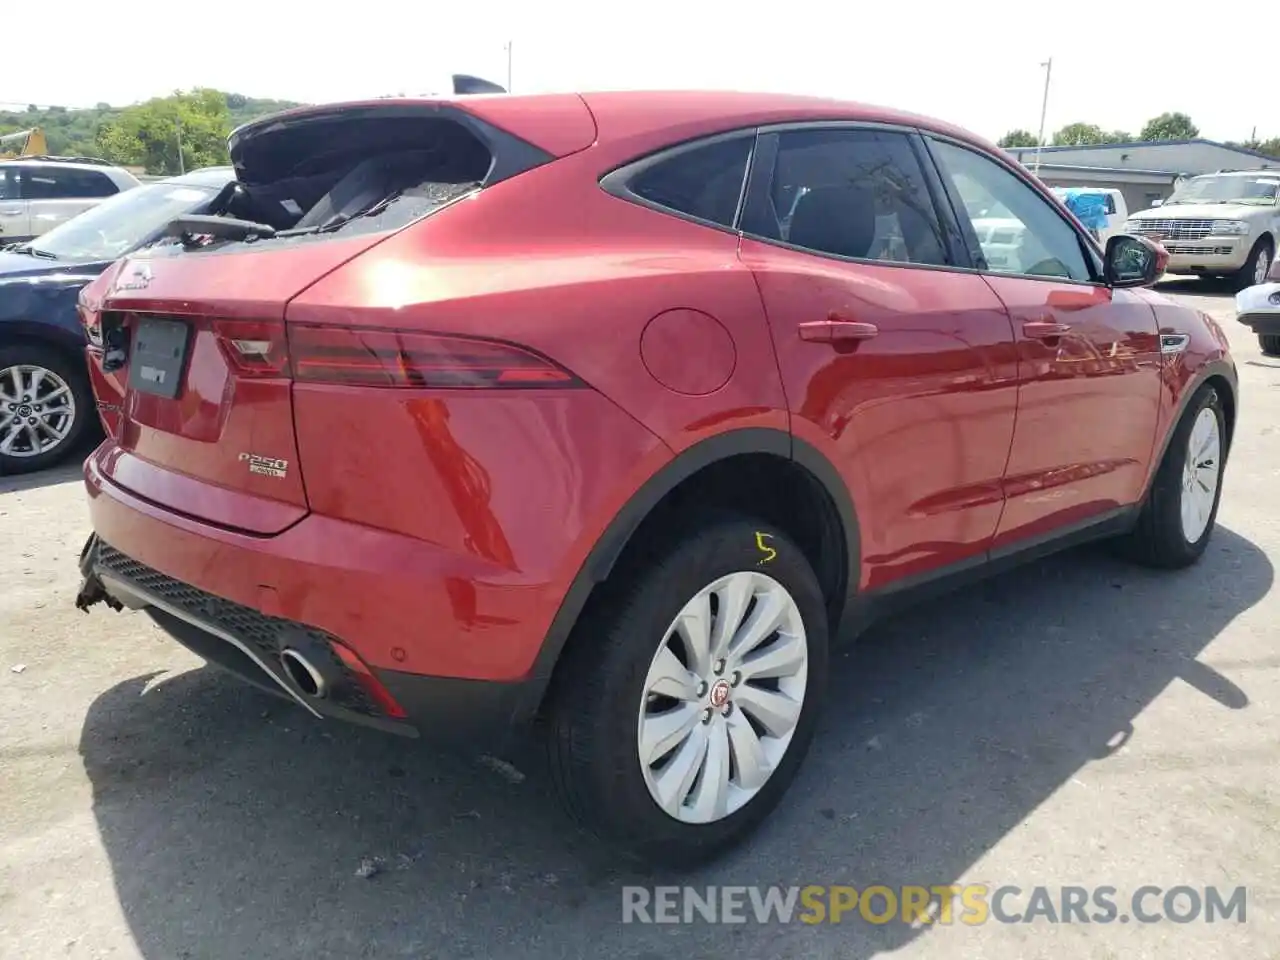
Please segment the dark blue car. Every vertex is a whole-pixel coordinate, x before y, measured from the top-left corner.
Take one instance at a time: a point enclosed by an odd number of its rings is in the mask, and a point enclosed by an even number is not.
[[[79,290],[119,258],[157,240],[174,217],[206,211],[211,201],[234,179],[233,169],[229,167],[208,169],[138,187],[113,197],[32,241],[0,250],[0,474],[26,473],[55,465],[76,450],[87,431],[100,429],[89,381],[84,352],[85,340],[76,309]]]

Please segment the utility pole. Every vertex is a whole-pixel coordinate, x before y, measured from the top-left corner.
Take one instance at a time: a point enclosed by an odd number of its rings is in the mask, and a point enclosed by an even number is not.
[[[1040,64],[1046,70],[1039,131],[1035,156],[1033,172],[1038,176],[1040,167],[1041,151],[1044,142],[1047,107],[1051,77],[1052,61],[1051,56],[1047,61]]]
[[[507,69],[506,88],[508,93],[512,93],[512,55],[513,41],[509,40],[506,45],[507,59]]]
[[[185,175],[185,163],[183,155],[183,150],[181,124],[180,118],[175,115],[175,124],[176,140],[178,155],[179,171],[180,175]]]

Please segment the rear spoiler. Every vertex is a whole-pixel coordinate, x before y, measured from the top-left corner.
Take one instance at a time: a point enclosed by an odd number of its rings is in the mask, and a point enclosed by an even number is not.
[[[495,83],[471,75],[455,74],[452,77],[453,94],[458,95],[491,94],[502,94],[508,92],[505,88]]]

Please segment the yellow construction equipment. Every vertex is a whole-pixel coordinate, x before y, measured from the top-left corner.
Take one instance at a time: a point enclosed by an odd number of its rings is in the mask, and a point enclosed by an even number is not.
[[[39,127],[8,134],[0,135],[0,159],[28,156],[40,156],[47,155],[48,151],[45,135]]]

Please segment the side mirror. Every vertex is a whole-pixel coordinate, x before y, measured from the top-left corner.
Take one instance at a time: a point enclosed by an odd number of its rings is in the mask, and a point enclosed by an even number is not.
[[[1122,288],[1147,286],[1155,282],[1164,272],[1169,256],[1164,247],[1144,237],[1125,235],[1114,235],[1107,242],[1104,259],[1106,284],[1114,288]]]

